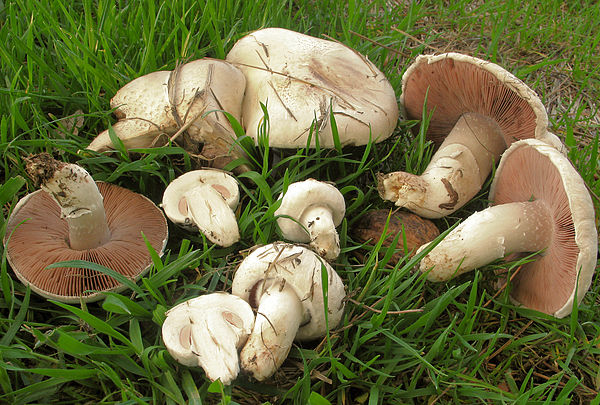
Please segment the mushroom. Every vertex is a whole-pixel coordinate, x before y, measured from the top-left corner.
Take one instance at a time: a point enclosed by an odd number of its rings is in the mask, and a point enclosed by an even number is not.
[[[198,230],[214,243],[225,247],[230,246],[238,241],[240,237],[239,230],[234,210],[239,202],[239,189],[237,181],[231,176],[225,172],[212,169],[203,169],[187,172],[173,180],[165,190],[161,206],[170,220],[185,229],[193,231]]]
[[[185,366],[199,366],[203,368],[208,378],[212,381],[219,379],[223,384],[228,385],[236,378],[239,372],[239,364],[238,351],[245,343],[254,325],[254,314],[249,304],[237,296],[222,292],[217,292],[190,299],[179,304],[166,312],[166,318],[162,326],[162,335],[165,346],[174,359]]]
[[[335,259],[339,256],[340,250],[339,238],[336,228],[341,222],[345,214],[345,199],[339,190],[331,184],[312,179],[296,182],[289,185],[286,192],[279,197],[281,204],[274,214],[277,218],[277,222],[284,238],[294,242],[309,243],[321,256],[330,261]]]
[[[538,138],[558,147],[562,144],[555,135],[547,132],[548,120],[544,106],[536,94],[520,80],[496,64],[458,53],[448,53],[439,55],[420,55],[403,75],[401,102],[408,120],[420,119],[425,105],[431,117],[427,131],[427,138],[439,146],[426,169],[420,176],[405,172],[396,172],[378,176],[378,187],[381,197],[426,218],[439,218],[454,212],[465,204],[478,193],[494,165],[508,145],[517,140],[527,138]]]
[[[503,154],[491,186],[490,195],[493,205],[487,209],[474,213],[452,231],[420,261],[420,270],[427,273],[427,278],[432,281],[443,281],[513,253],[542,251],[533,262],[525,264],[511,281],[511,296],[514,301],[527,307],[547,313],[559,318],[571,313],[574,300],[580,302],[590,285],[596,262],[598,242],[594,218],[594,207],[583,180],[566,157],[554,148],[539,140],[529,139],[516,142]]]
[[[232,293],[246,300],[257,312],[254,328],[240,354],[241,368],[260,381],[264,380],[274,374],[288,355],[293,340],[306,341],[325,336],[328,330],[338,325],[342,318],[345,293],[342,281],[335,271],[315,253],[305,247],[277,242],[256,249],[244,259],[236,271],[232,285]],[[327,272],[327,297],[323,296],[322,271]]]
[[[93,301],[102,298],[102,291],[121,291],[126,287],[107,274],[83,268],[46,268],[52,264],[63,261],[84,260],[103,265],[133,280],[142,276],[153,263],[144,239],[145,236],[153,249],[161,255],[167,242],[167,222],[160,209],[147,198],[118,186],[101,182],[96,183],[84,169],[77,165],[56,161],[48,153],[27,158],[27,171],[36,184],[40,184],[42,189],[27,195],[18,202],[8,220],[4,241],[8,260],[17,277],[34,291],[47,298],[65,302]]]
[[[425,243],[434,239],[439,235],[439,231],[435,224],[430,220],[424,219],[415,214],[408,212],[399,210],[392,212],[387,209],[377,209],[368,211],[362,216],[358,222],[349,227],[352,236],[358,243],[375,245],[384,235],[384,230],[386,233],[385,238],[382,242],[379,252],[380,256],[384,257],[390,248],[399,250],[390,257],[389,264],[396,264],[406,256],[413,257],[416,252],[417,248]],[[397,245],[393,244],[395,237],[398,237]],[[362,257],[362,253],[354,251]]]
[[[398,108],[394,90],[382,72],[364,56],[341,43],[316,38],[281,28],[266,28],[254,32],[238,40],[225,59],[241,69],[245,76],[247,83],[242,112],[243,125],[247,135],[258,140],[260,126],[264,119],[264,113],[261,104],[267,107],[269,118],[269,144],[274,147],[293,148],[319,145],[325,148],[335,147],[330,119],[331,115],[335,116],[341,145],[365,145],[371,140],[378,142],[388,138],[396,127],[398,116]],[[318,136],[311,129],[318,130]]]
[[[245,153],[235,143],[235,134],[228,120],[221,111],[226,111],[239,120],[241,119],[241,105],[246,83],[244,76],[239,69],[225,61],[207,58],[203,58],[179,66],[172,71],[157,71],[134,79],[119,90],[111,100],[110,104],[119,121],[112,126],[116,136],[120,138],[126,148],[144,148],[166,143],[169,139],[174,140],[182,133],[189,135],[189,139],[184,137],[183,145],[187,151],[197,154],[202,145],[202,157],[212,162],[215,167],[221,168],[236,158],[245,157]],[[100,152],[115,148],[109,136],[109,130],[105,130],[90,143],[88,149]]]

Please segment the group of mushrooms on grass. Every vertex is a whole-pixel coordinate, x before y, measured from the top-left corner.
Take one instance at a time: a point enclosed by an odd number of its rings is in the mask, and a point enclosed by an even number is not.
[[[241,197],[235,174],[220,170],[233,162],[237,173],[249,170],[244,150],[237,143],[228,115],[236,119],[252,139],[257,140],[266,105],[269,116],[269,144],[276,148],[298,148],[315,145],[314,129],[321,148],[335,148],[334,131],[343,146],[381,142],[392,135],[399,117],[396,94],[384,75],[364,56],[342,44],[276,28],[258,30],[237,41],[224,61],[206,58],[179,65],[175,70],[150,73],[126,84],[110,101],[118,121],[89,145],[90,151],[111,152],[111,130],[127,149],[179,142],[190,152],[211,162],[211,166],[181,174],[164,191],[161,210],[145,197],[107,183],[96,182],[79,166],[56,161],[46,154],[27,158],[27,172],[42,189],[24,197],[12,210],[4,239],[9,263],[19,279],[44,297],[67,302],[100,300],[104,291],[117,291],[125,287],[107,274],[85,269],[48,266],[61,261],[84,260],[100,264],[135,281],[153,265],[146,242],[161,256],[167,243],[167,218],[189,232],[201,232],[215,245],[229,247],[241,240],[235,212]],[[424,104],[430,117],[427,136],[438,148],[422,175],[400,172],[378,175],[379,196],[423,218],[441,218],[461,208],[477,194],[495,167],[489,198],[492,206],[470,216],[439,241],[437,229],[405,227],[406,239],[419,240],[411,254],[425,251],[418,268],[432,281],[442,281],[508,256],[540,252],[511,279],[511,298],[515,303],[559,317],[567,316],[589,288],[597,260],[597,234],[592,200],[581,177],[570,163],[558,138],[549,132],[546,111],[536,94],[517,78],[495,64],[462,54],[420,55],[403,76],[400,103],[406,119],[421,120]],[[162,328],[163,342],[174,359],[186,366],[201,366],[209,379],[231,384],[241,369],[258,380],[268,379],[285,360],[294,340],[317,340],[342,321],[345,299],[344,283],[331,265],[342,252],[336,228],[345,216],[345,198],[332,183],[309,179],[289,184],[277,201],[275,214],[282,240],[253,248],[236,269],[230,292],[217,292],[185,300],[169,310]],[[27,252],[33,242],[43,252],[36,255]],[[385,211],[385,222],[394,220]]]

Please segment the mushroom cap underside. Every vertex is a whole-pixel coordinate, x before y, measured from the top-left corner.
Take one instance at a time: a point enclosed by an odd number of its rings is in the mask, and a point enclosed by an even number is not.
[[[39,190],[24,197],[15,208],[8,221],[4,241],[8,260],[17,277],[34,291],[45,297],[65,302],[93,301],[102,298],[101,292],[122,290],[126,287],[105,273],[83,268],[45,268],[49,265],[62,261],[83,260],[103,265],[133,280],[138,279],[150,268],[152,261],[143,237],[144,235],[155,251],[162,254],[167,241],[167,224],[164,215],[148,198],[121,187],[109,183],[97,182],[98,187],[104,198],[104,206],[111,237],[107,243],[94,249],[84,250],[74,250],[68,245],[69,232],[67,223],[60,215],[60,208],[48,193]]]
[[[538,140],[529,139],[515,143],[504,153],[490,190],[490,198],[495,205],[519,201],[542,200],[553,217],[553,232],[551,244],[532,262],[525,264],[511,281],[511,296],[513,300],[527,307],[551,314],[557,317],[564,317],[571,312],[574,300],[580,301],[590,286],[597,259],[598,240],[594,217],[594,207],[583,180],[567,158],[555,149]]]
[[[439,146],[462,115],[468,112],[477,113],[491,118],[497,122],[502,131],[507,145],[519,139],[534,138],[543,139],[546,135],[548,124],[547,112],[537,94],[518,78],[498,65],[488,61],[457,53],[447,53],[438,55],[420,55],[404,74],[400,103],[408,120],[421,120],[423,112],[423,107],[426,102],[428,114],[432,114],[427,128],[427,137]]]

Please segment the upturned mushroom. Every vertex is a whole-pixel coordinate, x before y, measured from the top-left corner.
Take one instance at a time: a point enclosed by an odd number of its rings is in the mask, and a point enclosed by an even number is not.
[[[363,55],[341,43],[317,38],[280,28],[267,28],[253,32],[237,41],[225,59],[242,70],[246,78],[247,83],[242,112],[242,121],[247,135],[257,140],[264,113],[261,104],[266,106],[269,116],[269,145],[280,148],[293,148],[319,145],[325,148],[335,147],[330,117],[335,116],[341,145],[363,145],[371,141],[378,142],[390,137],[398,121],[398,107],[394,90],[382,72]]]
[[[212,381],[219,379],[223,384],[228,385],[236,378],[239,372],[239,362],[238,351],[245,343],[254,325],[254,313],[247,302],[236,296],[222,292],[218,292],[201,296],[185,301],[170,309],[166,314],[166,319],[162,326],[162,335],[164,344],[173,358],[183,365],[192,367],[199,366],[203,368],[208,378]]]
[[[274,214],[277,218],[277,223],[284,238],[294,242],[307,243],[320,255],[329,261],[334,260],[339,256],[340,250],[339,236],[336,228],[343,220],[345,213],[345,201],[343,195],[334,185],[313,179],[303,180],[289,185],[286,192],[279,197],[281,204]]]
[[[52,264],[63,261],[84,260],[105,266],[133,280],[142,276],[152,264],[152,259],[145,242],[144,236],[156,252],[161,256],[167,241],[167,222],[160,209],[148,198],[115,185],[96,181],[80,166],[55,160],[49,154],[40,154],[27,159],[27,172],[42,189],[27,195],[18,202],[8,220],[4,241],[8,260],[17,277],[35,292],[45,297],[65,302],[93,301],[103,298],[103,291],[121,291],[126,287],[107,274],[83,268],[46,268]]]
[[[240,354],[241,368],[258,380],[262,381],[273,375],[287,357],[294,340],[302,341],[311,340],[325,336],[328,330],[338,325],[343,315],[345,291],[343,283],[335,271],[315,253],[305,247],[277,242],[256,249],[244,259],[236,271],[232,285],[232,293],[246,300],[257,312],[254,328]],[[326,272],[327,288],[327,295],[323,296],[322,272]]]
[[[439,218],[454,212],[473,198],[480,189],[505,148],[517,139],[538,138],[559,148],[561,144],[557,137],[547,131],[548,120],[545,108],[537,95],[523,82],[496,64],[458,53],[447,53],[439,55],[421,55],[405,72],[402,79],[401,105],[405,111],[406,118],[410,120],[420,120],[425,104],[431,117],[427,131],[427,137],[439,147],[421,176],[401,171],[378,176],[378,189],[381,197],[426,218]]]
[[[234,159],[245,157],[245,153],[235,142],[236,137],[228,120],[221,111],[227,111],[239,121],[241,117],[241,107],[246,83],[243,73],[234,66],[222,60],[203,58],[179,66],[172,71],[157,71],[134,79],[119,90],[109,103],[119,121],[111,127],[126,148],[146,148],[164,144],[169,140],[179,141],[189,152],[200,155],[215,167],[222,168]],[[104,130],[90,144],[87,149],[100,152],[115,149],[109,135],[109,130]]]
[[[201,169],[185,173],[171,182],[164,192],[161,206],[170,220],[185,229],[192,231],[198,230],[214,243],[224,247],[231,246],[240,239],[239,229],[234,211],[239,202],[239,187],[237,181],[232,176],[225,172],[212,169]]]
[[[432,281],[443,281],[514,253],[543,251],[533,261],[524,265],[511,281],[511,296],[514,301],[527,307],[562,318],[571,312],[575,301],[580,302],[589,287],[596,266],[598,243],[593,204],[584,182],[568,159],[554,148],[539,140],[529,139],[515,142],[503,155],[491,186],[490,195],[493,206],[472,215],[454,229],[420,261],[420,270],[427,273],[427,278]]]

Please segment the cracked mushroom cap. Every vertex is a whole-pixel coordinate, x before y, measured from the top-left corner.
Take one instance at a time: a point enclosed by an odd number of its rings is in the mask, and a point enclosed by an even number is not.
[[[242,100],[246,83],[243,73],[234,66],[222,60],[207,58],[202,58],[179,66],[172,71],[159,71],[150,73],[132,80],[120,89],[109,102],[118,121],[111,127],[127,148],[142,148],[163,145],[185,125],[186,135],[181,134],[177,141],[182,141],[186,150],[197,153],[202,146],[202,155],[216,167],[224,167],[233,158],[246,156],[234,143],[235,135],[227,118],[219,110],[227,111],[239,121],[241,117]],[[90,144],[87,149],[100,152],[114,149],[108,130],[104,130]]]
[[[61,216],[61,208],[46,191],[39,190],[25,196],[18,202],[8,220],[4,241],[8,260],[17,277],[34,291],[47,298],[65,302],[95,301],[103,297],[102,292],[123,290],[125,286],[106,274],[83,268],[56,268],[46,269],[47,266],[61,261],[84,260],[105,266],[133,280],[140,278],[153,264],[142,234],[146,237],[153,248],[161,256],[167,241],[167,225],[166,220],[160,209],[146,197],[110,183],[97,182],[97,187],[102,195],[110,236],[107,242],[95,248],[75,251],[68,243],[69,231],[67,223]]]
[[[315,120],[319,135],[319,146],[329,148],[335,147],[329,115],[334,114],[342,145],[365,145],[371,138],[376,142],[382,141],[391,135],[396,126],[398,118],[398,108],[395,93],[385,76],[367,58],[356,51],[340,43],[316,38],[281,28],[266,28],[254,32],[238,40],[225,59],[241,69],[246,77],[247,85],[242,109],[243,123],[247,135],[257,140],[259,126],[265,117],[260,103],[267,106],[270,119],[269,126],[269,142],[271,146],[283,148],[307,147],[311,126]],[[315,146],[314,133],[310,146]]]
[[[511,281],[511,296],[514,301],[523,305],[561,318],[571,313],[574,300],[580,302],[590,285],[597,261],[598,239],[594,216],[594,206],[584,181],[568,159],[554,148],[538,140],[528,139],[513,144],[503,155],[490,189],[490,198],[495,205],[517,202],[542,200],[552,217],[552,228],[539,231],[552,233],[550,246],[535,261],[525,264]]]
[[[162,335],[165,346],[174,359],[185,366],[199,366],[203,368],[208,378],[212,381],[220,379],[223,384],[228,385],[236,378],[239,372],[238,350],[243,346],[254,325],[254,313],[247,302],[236,296],[222,292],[218,292],[201,296],[185,301],[170,309],[166,314],[166,319],[162,326]]]
[[[221,195],[231,210],[235,210],[239,202],[239,187],[237,182],[234,177],[223,171],[211,169],[203,169],[187,172],[173,180],[167,187],[164,192],[161,206],[164,210],[165,214],[171,221],[187,230],[196,231],[198,227],[190,215],[188,204],[187,194],[196,187],[203,185],[209,185]]]
[[[321,280],[321,272],[323,267],[327,272],[328,288],[328,325],[330,329],[338,325],[343,315],[345,291],[342,280],[332,267],[312,251],[304,247],[280,242],[276,242],[258,248],[245,258],[236,271],[232,285],[232,293],[249,302],[252,307],[258,307],[257,299],[262,295],[260,290],[263,286],[263,281],[268,280],[285,279],[287,285],[291,285],[303,306],[303,320],[296,335],[296,340],[309,340],[321,337],[327,332],[327,324],[325,320],[323,290]]]
[[[538,95],[519,79],[501,67],[493,63],[473,57],[457,53],[446,53],[438,55],[420,55],[406,71],[403,76],[402,92],[400,102],[408,120],[418,120],[422,119],[423,105],[427,103],[428,114],[432,114],[427,131],[427,137],[439,146],[461,116],[466,113],[477,113],[490,118],[497,122],[502,132],[507,146],[519,139],[532,138],[547,139],[548,116]],[[555,138],[547,141],[554,144]]]

